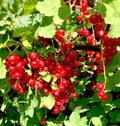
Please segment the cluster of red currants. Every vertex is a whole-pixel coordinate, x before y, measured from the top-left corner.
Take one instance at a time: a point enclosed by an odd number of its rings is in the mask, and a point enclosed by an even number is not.
[[[24,94],[28,87],[31,87],[31,89],[39,89],[40,91],[43,95],[47,95],[50,93],[54,96],[55,100],[55,104],[53,108],[53,113],[55,114],[59,114],[59,112],[65,109],[66,105],[69,101],[69,99],[70,97],[75,98],[78,96],[75,90],[75,86],[71,81],[71,77],[76,76],[78,75],[78,71],[77,67],[79,67],[79,63],[77,60],[78,56],[77,51],[73,50],[70,50],[65,56],[65,57],[62,61],[58,61],[56,62],[54,55],[48,55],[48,58],[44,58],[44,57],[37,55],[39,54],[35,52],[31,52],[27,57],[22,58],[21,56],[14,54],[9,55],[6,60],[5,64],[8,70],[7,75],[10,79],[10,83],[13,89],[13,90],[18,91],[19,94]],[[54,87],[52,87],[52,78],[49,82],[42,78],[41,72],[49,73],[51,76],[55,76],[56,78],[56,82],[54,83]],[[28,70],[31,71],[31,74],[27,72]]]

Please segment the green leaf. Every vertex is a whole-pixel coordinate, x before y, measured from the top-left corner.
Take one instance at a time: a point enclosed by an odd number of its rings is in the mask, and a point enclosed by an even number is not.
[[[55,34],[56,29],[54,24],[51,24],[47,26],[39,26],[34,35],[35,39],[38,39],[38,35],[39,36],[46,38],[53,38],[53,37]]]
[[[38,106],[38,101],[36,97],[34,96],[32,100],[31,98],[31,106],[35,107],[34,108]]]
[[[109,4],[112,0],[102,0],[102,2]]]
[[[98,11],[104,18],[106,15],[106,9],[105,5],[101,3],[101,4],[98,5]]]
[[[106,82],[107,80],[105,90],[110,90],[116,86],[119,85],[120,81],[120,76],[119,78],[120,74],[120,69],[119,71],[120,65],[120,57],[119,59],[120,55],[120,52],[118,52],[112,59],[106,67],[106,78],[107,76]],[[104,73],[102,73],[97,77],[97,81],[100,82],[104,83],[105,82]]]
[[[51,88],[53,89],[57,89],[57,83],[56,85],[57,77],[53,75],[52,75]]]
[[[119,109],[115,109],[115,110],[110,112],[109,114],[110,118],[110,122],[112,123],[116,123],[120,122],[120,110]]]
[[[118,99],[114,101],[114,104],[116,108],[120,108],[120,98],[118,98]]]
[[[120,57],[119,59],[120,55],[120,52],[119,52],[115,55],[114,55],[112,59],[107,66],[106,70],[107,68],[107,71],[112,72],[113,72],[120,67]]]
[[[59,0],[57,0],[57,3],[56,0],[43,0],[45,1],[41,1],[37,2],[36,9],[37,10],[43,14],[45,14],[47,16],[53,16],[58,15],[59,8],[61,7],[61,1]]]
[[[98,116],[103,115],[104,117],[105,113],[104,108],[99,104],[94,104],[96,105],[92,105],[92,106],[88,113],[87,112],[87,117],[89,118],[96,117],[100,117]],[[98,111],[95,111],[96,110]]]
[[[57,0],[57,3],[56,0],[51,0],[47,1],[49,0],[45,0],[43,1],[39,1],[36,6],[36,10],[38,10],[38,11],[46,16],[52,16],[53,18],[54,23],[57,24],[61,24],[64,20],[64,19],[68,18],[67,17],[70,13],[70,8],[64,4],[61,4],[61,0]]]
[[[38,73],[41,75],[44,76],[48,74],[48,72],[43,71]]]
[[[5,110],[8,103],[9,99],[10,98],[6,97],[3,102],[0,109],[3,113],[4,111]]]
[[[25,115],[28,116],[32,118],[34,114],[34,108],[31,106],[29,106],[25,111]]]
[[[0,11],[1,9],[3,4],[3,0],[0,0]]]
[[[29,87],[31,86],[29,86],[26,98],[27,99],[29,100],[31,95],[33,94],[32,89]]]
[[[3,61],[2,61],[0,57],[0,79],[4,79],[6,77],[6,73],[7,71]]]
[[[50,121],[47,121],[47,126],[62,126],[62,124],[56,124]]]
[[[87,118],[85,117],[80,118],[80,114],[79,116],[80,110],[74,110],[70,116],[69,119],[70,120],[64,121],[65,126],[87,126]]]
[[[59,10],[58,14],[61,19],[66,20],[66,19],[70,14],[70,7],[66,5],[63,5],[63,6],[59,8]]]
[[[11,89],[11,85],[9,83],[9,79],[7,78],[3,78],[5,79],[0,79],[0,96],[6,96],[10,90]]]
[[[102,124],[101,117],[93,117],[91,120],[94,126],[104,126]]]
[[[4,60],[9,54],[9,53],[6,49],[2,48],[1,50],[0,48],[0,56],[1,60]]]
[[[25,115],[31,117],[32,118],[34,114],[34,108],[38,106],[38,101],[34,95],[33,97],[30,101],[30,105],[26,108],[25,113]]]
[[[23,14],[26,15],[33,13],[35,10],[36,5],[37,1],[38,0],[25,0],[24,5],[24,10]]]
[[[120,22],[119,24],[120,20],[120,7],[117,5],[120,5],[120,0],[114,0],[110,2],[108,3],[110,4],[104,4],[106,8],[106,9],[105,23],[106,23],[111,25],[109,33],[108,32],[109,37],[113,37],[112,38],[116,37],[120,37],[120,31],[119,26],[120,28]]]
[[[36,31],[34,36],[36,40],[37,38],[38,40],[38,36],[41,36],[47,38],[53,38],[53,37],[55,34],[56,28],[55,30],[55,25],[53,23],[53,17],[44,16],[42,19],[41,25],[40,25]]]
[[[42,79],[47,82],[50,82],[51,81],[52,75],[48,74],[44,75],[46,76],[42,76]]]
[[[30,44],[31,43],[26,40],[23,40],[22,42],[23,46],[27,49],[32,49],[32,45]]]
[[[20,124],[23,126],[27,126],[28,118],[27,116],[26,119],[23,113],[20,117]]]
[[[3,48],[7,47],[6,46],[6,44],[9,38],[8,31],[5,30],[5,34],[4,32],[1,36],[0,34],[0,49]]]
[[[49,95],[41,97],[41,102],[40,107],[43,107],[44,105],[49,109],[51,110],[55,104],[55,100],[52,94],[50,92]]]

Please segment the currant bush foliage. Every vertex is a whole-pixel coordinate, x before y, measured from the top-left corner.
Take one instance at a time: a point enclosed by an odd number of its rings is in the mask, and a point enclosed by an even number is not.
[[[120,10],[120,0],[50,0],[1,0],[0,3],[0,125],[3,126],[19,125],[24,126],[37,126],[41,125],[50,126],[81,126],[96,126],[115,125],[119,125],[120,119],[120,78],[119,80],[120,72],[120,32],[119,27],[120,18],[119,14]]]

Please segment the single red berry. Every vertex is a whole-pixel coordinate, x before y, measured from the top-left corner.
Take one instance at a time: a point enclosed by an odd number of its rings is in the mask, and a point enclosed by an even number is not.
[[[9,72],[14,73],[16,72],[16,67],[15,66],[11,66],[11,64],[8,68]]]
[[[85,36],[89,36],[90,35],[90,31],[86,29],[86,30],[83,31],[83,35]]]
[[[32,68],[38,68],[38,61],[34,60],[30,62],[31,69]]]
[[[84,12],[83,10],[83,15],[85,16],[89,15],[89,10],[85,10]]]
[[[79,35],[83,35],[84,34],[84,30],[85,29],[81,28],[77,30],[79,31],[77,32]]]
[[[73,44],[72,42],[68,42],[67,44],[67,48],[70,52],[71,48],[72,50]]]
[[[38,63],[38,67],[43,68],[45,64],[45,61],[43,60],[39,60]]]
[[[78,96],[79,95],[75,92],[71,94],[71,97],[74,99],[76,99]]]
[[[38,81],[37,82],[37,88],[39,89],[43,89],[43,83],[42,83]]]
[[[67,76],[66,75],[67,71],[64,69],[60,72],[61,77]]]
[[[18,62],[16,65],[16,69],[19,71],[23,70],[24,68],[24,63],[22,62]]]
[[[77,15],[77,20],[78,22],[82,21],[82,16],[80,14],[78,17]]]
[[[55,96],[59,96],[60,95],[60,91],[58,90],[51,90],[51,93]]]
[[[16,83],[12,85],[13,90],[17,91],[21,90],[21,87],[19,83]]]
[[[43,125],[47,124],[46,123],[46,119],[42,119],[40,123]]]
[[[26,57],[22,59],[22,61],[24,64],[24,66],[28,64],[28,59]]]
[[[56,30],[55,36],[57,40],[61,42],[62,43],[66,42],[65,41],[64,36],[65,34],[64,30],[60,29],[61,30]]]
[[[43,92],[46,96],[47,95],[49,94],[49,89],[45,88],[44,87]]]
[[[55,68],[56,72],[60,72],[64,69],[62,65],[61,64],[57,64],[56,66],[56,70]]]
[[[35,52],[31,52],[29,55],[30,60],[32,61],[38,59],[38,54]]]
[[[82,12],[87,10],[88,6],[88,2],[83,2],[81,8],[80,9]]]
[[[99,19],[98,20],[98,15],[96,14],[94,14],[90,16],[90,20],[92,24],[94,24],[98,23]]]
[[[60,109],[57,107],[56,106],[53,110],[53,114],[59,114],[60,113]]]
[[[95,37],[93,34],[90,34],[87,39],[89,43],[93,44]]]
[[[65,79],[63,79],[61,83],[63,83],[61,84],[65,86],[65,87],[69,84],[69,80]]]
[[[17,64],[20,60],[20,56],[15,54],[11,54],[7,59],[7,61],[11,64]]]
[[[17,92],[21,95],[24,95],[25,94],[25,90],[21,88],[22,89]]]
[[[29,85],[35,85],[36,84],[36,80],[34,78],[30,78],[28,82]]]
[[[60,84],[59,83],[58,88],[60,91],[65,91],[66,87],[64,86],[66,85]]]
[[[12,74],[12,78],[14,79],[18,79],[22,78],[23,74],[22,72],[14,72],[16,73]]]

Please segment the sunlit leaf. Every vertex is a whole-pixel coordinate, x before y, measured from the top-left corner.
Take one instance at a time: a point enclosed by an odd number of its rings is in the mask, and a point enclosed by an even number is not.
[[[55,100],[52,94],[50,92],[49,95],[41,97],[41,100],[40,107],[46,106],[48,109],[52,109],[53,105],[54,107],[55,101]]]

